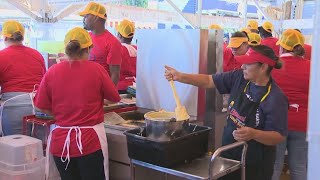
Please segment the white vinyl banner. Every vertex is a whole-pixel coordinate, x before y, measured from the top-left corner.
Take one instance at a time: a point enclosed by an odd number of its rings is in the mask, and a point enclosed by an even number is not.
[[[165,79],[164,74],[165,70],[164,66],[167,65],[175,68],[179,71],[187,73],[199,73],[199,59],[200,37],[200,30],[166,29],[161,30],[137,30],[137,34],[136,34],[138,50],[137,65],[137,106],[139,107],[158,110],[162,109],[173,112],[176,106],[170,86],[169,82]],[[175,82],[178,95],[181,100],[182,105],[186,106],[188,113],[192,116],[196,116],[197,114],[198,88],[190,85]]]

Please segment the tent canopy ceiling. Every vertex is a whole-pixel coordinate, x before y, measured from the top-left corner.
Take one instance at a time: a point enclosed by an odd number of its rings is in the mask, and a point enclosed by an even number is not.
[[[16,8],[11,2],[17,2],[18,4],[22,4],[30,10],[33,11],[39,11],[44,9],[52,11],[52,13],[58,13],[59,10],[63,9],[67,6],[74,4],[86,4],[92,0],[2,0],[0,3],[0,9],[16,10]],[[214,10],[216,9],[230,11],[238,11],[238,5],[244,2],[243,0],[202,0],[202,10]],[[197,0],[172,0],[183,12],[188,13],[195,13],[197,9]],[[119,4],[124,5],[127,0],[95,0],[95,2],[106,3]],[[253,0],[248,0],[248,13],[256,13],[257,9],[254,4]],[[258,0],[259,3],[263,8],[272,3],[274,4],[277,0]],[[150,3],[151,2],[157,2],[160,4],[167,0],[144,0]],[[141,0],[132,0],[135,1],[143,1]]]

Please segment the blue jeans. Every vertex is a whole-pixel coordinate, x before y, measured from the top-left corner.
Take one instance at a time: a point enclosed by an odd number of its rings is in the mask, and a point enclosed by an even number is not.
[[[288,135],[285,141],[280,144],[277,145],[276,155],[276,159],[274,167],[274,171],[273,175],[272,180],[279,180],[283,168],[285,153],[286,149],[288,152],[288,159],[290,175],[290,179],[293,180],[306,180],[307,178],[307,160],[308,148],[308,144],[306,140],[306,133],[302,132],[293,131],[289,131]]]
[[[31,101],[29,94],[28,94],[24,92],[8,92],[2,94],[1,100],[4,101],[11,99],[11,100],[7,101],[4,106],[3,108],[2,121],[2,125],[3,135],[7,136],[8,135],[18,134],[22,134],[22,127],[23,117],[28,115],[32,115],[33,113],[33,109]],[[18,95],[23,95],[12,100],[11,97],[12,98],[18,96]]]

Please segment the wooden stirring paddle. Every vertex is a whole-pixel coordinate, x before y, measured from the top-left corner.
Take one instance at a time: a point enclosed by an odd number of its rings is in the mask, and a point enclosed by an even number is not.
[[[173,81],[171,80],[169,81],[172,91],[173,91],[173,95],[177,106],[175,109],[175,112],[176,118],[178,121],[181,120],[186,120],[190,118],[190,116],[189,116],[185,107],[186,106],[182,106],[179,98],[177,94],[175,86]]]

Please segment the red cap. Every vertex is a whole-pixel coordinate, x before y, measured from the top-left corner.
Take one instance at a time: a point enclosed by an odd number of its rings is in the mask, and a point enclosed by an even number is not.
[[[270,66],[274,67],[276,63],[277,62],[268,57],[260,53],[255,51],[251,48],[250,48],[245,55],[237,56],[235,56],[236,60],[242,64],[250,64],[259,62],[261,63],[265,63],[269,65]]]

